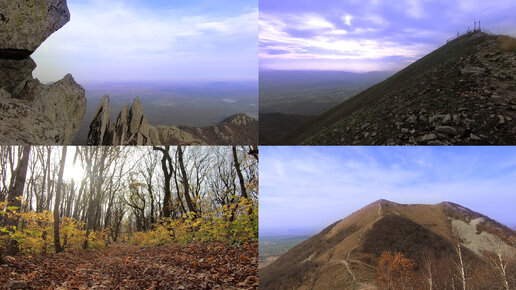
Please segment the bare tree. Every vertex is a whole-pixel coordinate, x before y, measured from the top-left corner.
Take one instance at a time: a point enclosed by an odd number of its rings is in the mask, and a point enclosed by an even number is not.
[[[197,210],[195,205],[192,201],[190,194],[190,186],[188,178],[188,175],[185,168],[184,159],[184,152],[182,146],[177,146],[177,157],[179,164],[180,167],[181,177],[182,182],[184,195],[188,208],[189,212],[196,214]]]
[[[457,270],[459,274],[457,276],[462,285],[462,290],[466,290],[467,280],[466,276],[466,272],[469,266],[470,265],[466,265],[464,261],[460,243],[457,243],[455,247],[456,252],[459,260],[454,262]]]
[[[506,249],[502,240],[494,238],[491,238],[487,241],[491,244],[494,251],[493,253],[486,253],[485,255],[489,263],[495,268],[496,268],[502,280],[503,285],[506,290],[510,290],[509,281],[508,266],[510,265],[511,259],[515,256],[514,249],[507,247]]]
[[[18,163],[14,173],[11,185],[9,189],[7,199],[8,203],[8,207],[16,208],[21,209],[21,201],[23,194],[25,183],[28,166],[31,147],[29,146],[23,146],[21,150],[22,151],[21,156]],[[11,255],[17,254],[19,251],[18,242],[15,240],[10,240],[8,248],[7,253]],[[14,215],[8,219],[8,226],[10,226],[9,230],[14,231],[18,221],[18,215]]]
[[[164,176],[164,195],[162,211],[160,215],[164,217],[171,217],[170,205],[171,195],[171,190],[170,183],[173,169],[171,157],[169,153],[170,146],[165,146],[165,148],[154,146],[153,149],[162,152],[161,166]]]
[[[56,190],[56,197],[54,205],[54,243],[56,254],[63,251],[60,241],[59,231],[60,217],[59,212],[59,208],[61,201],[61,190],[63,186],[63,176],[66,159],[67,151],[67,146],[62,146],[62,154],[61,158],[58,178]]]

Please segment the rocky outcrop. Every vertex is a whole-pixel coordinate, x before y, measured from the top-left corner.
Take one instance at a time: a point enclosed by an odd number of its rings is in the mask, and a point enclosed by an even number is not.
[[[0,1],[0,58],[17,59],[25,59],[41,45],[49,36],[67,23],[70,19],[70,14],[68,9],[66,0],[38,0],[34,1],[14,0]]]
[[[90,127],[88,138],[88,145],[250,145],[257,144],[258,134],[258,121],[244,114],[233,115],[214,126],[203,127],[171,126],[151,126],[143,113],[143,106],[138,98],[134,99],[131,107],[124,106],[119,114],[115,123],[111,123],[109,119],[110,111],[109,95],[102,98]]]
[[[49,36],[69,21],[70,15],[65,0],[45,0],[31,1],[13,0],[0,2],[0,105],[2,109],[0,113],[0,144],[19,145],[31,144],[36,145],[70,144],[73,140],[85,113],[86,106],[85,91],[69,74],[62,79],[50,85],[41,84],[39,80],[32,78],[32,72],[37,66],[30,56],[39,45]]]

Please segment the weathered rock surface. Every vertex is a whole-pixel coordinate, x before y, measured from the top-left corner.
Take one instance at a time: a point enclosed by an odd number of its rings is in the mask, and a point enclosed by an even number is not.
[[[30,58],[21,60],[5,59],[0,59],[0,87],[4,88],[7,92],[12,92],[14,96],[12,97],[17,97],[22,88],[24,87],[27,80],[32,80],[32,72],[36,67],[36,63]]]
[[[0,144],[13,145],[48,144],[64,144],[63,137],[64,133],[60,128],[55,126],[51,121],[32,106],[29,102],[17,99],[11,98],[9,94],[4,90],[0,88]]]
[[[0,113],[0,144],[19,145],[36,145],[69,144],[73,141],[85,112],[86,106],[85,91],[69,74],[59,81],[51,85],[44,85],[32,77],[32,72],[36,66],[30,55],[47,37],[60,28],[71,18],[65,0],[44,0],[30,1],[14,0],[12,1],[0,1],[0,98],[2,109]]]
[[[250,145],[257,144],[258,140],[258,121],[244,114],[239,114],[231,116],[215,126],[202,127],[172,126],[151,126],[143,113],[143,106],[137,97],[130,107],[124,106],[119,114],[115,123],[109,122],[110,106],[108,96],[104,96],[101,101],[98,107],[94,118],[90,126],[90,130],[88,136],[88,145]]]
[[[0,3],[0,58],[19,59],[27,58],[41,43],[70,20],[70,14],[68,9],[66,0],[34,0],[30,1],[22,0],[2,0]]]

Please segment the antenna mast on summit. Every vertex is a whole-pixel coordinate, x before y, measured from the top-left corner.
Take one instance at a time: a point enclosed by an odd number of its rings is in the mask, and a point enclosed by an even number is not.
[[[474,19],[474,30],[472,31],[476,31],[476,19]]]

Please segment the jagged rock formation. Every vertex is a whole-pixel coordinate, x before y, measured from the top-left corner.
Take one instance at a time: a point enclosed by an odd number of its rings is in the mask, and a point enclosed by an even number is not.
[[[137,97],[135,98],[130,108],[125,104],[119,114],[115,123],[110,123],[110,108],[109,95],[102,98],[90,127],[88,138],[88,145],[250,145],[257,144],[258,134],[258,121],[244,114],[239,114],[231,116],[215,126],[204,127],[200,128],[181,126],[154,126],[150,125],[147,119],[143,114],[143,106]]]
[[[45,0],[33,1],[12,0],[0,2],[0,108],[0,144],[19,145],[30,144],[34,145],[69,144],[73,141],[85,112],[86,106],[85,91],[69,74],[59,81],[51,85],[44,85],[32,77],[32,72],[37,66],[30,56],[39,45],[49,36],[69,21],[70,15],[65,0]]]
[[[516,144],[516,54],[514,39],[504,36],[489,35],[482,32],[474,32],[459,37],[417,61],[386,80],[368,89],[328,111],[292,132],[283,140],[282,144],[315,144],[426,145],[479,144]]]
[[[500,289],[502,285],[496,274],[490,276],[491,281],[484,277],[473,282],[471,278],[477,273],[496,273],[484,254],[495,252],[501,249],[506,259],[516,257],[516,232],[505,226],[483,215],[456,204],[447,202],[432,205],[420,204],[400,204],[384,200],[378,200],[327,227],[318,234],[296,246],[272,263],[260,270],[260,289],[377,289],[375,283],[378,260],[385,251],[401,253],[415,262],[418,277],[424,278],[417,287],[410,287],[406,289],[428,289],[426,264],[433,264],[433,289],[446,289],[459,288],[447,275],[454,275],[456,270],[454,262],[457,258],[456,246],[460,243],[463,258],[469,266],[468,282],[471,289]],[[480,286],[484,282],[492,287]]]

